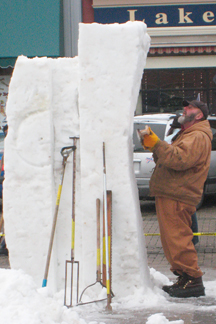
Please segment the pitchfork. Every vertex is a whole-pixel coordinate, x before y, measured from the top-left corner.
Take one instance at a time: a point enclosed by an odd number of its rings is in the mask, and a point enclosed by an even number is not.
[[[72,224],[71,245],[71,260],[66,260],[65,269],[65,288],[64,301],[64,305],[68,307],[72,307],[73,305],[73,288],[74,266],[76,263],[77,267],[77,274],[76,291],[77,289],[76,298],[76,302],[78,305],[79,285],[79,261],[75,261],[74,258],[75,237],[75,194],[76,174],[76,149],[73,152],[73,167],[72,182],[73,180],[72,187]],[[71,265],[70,290],[70,302],[71,303],[67,304],[67,281],[68,265]],[[74,140],[73,141],[73,146],[76,148],[76,140],[80,137],[69,137]]]

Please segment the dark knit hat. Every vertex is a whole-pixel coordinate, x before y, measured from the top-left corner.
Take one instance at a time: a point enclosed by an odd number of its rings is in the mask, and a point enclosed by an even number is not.
[[[204,116],[204,117],[206,120],[209,113],[208,107],[207,106],[204,102],[196,100],[190,101],[188,101],[184,100],[183,102],[183,106],[186,107],[189,105],[191,105],[196,108],[199,108],[202,112]]]

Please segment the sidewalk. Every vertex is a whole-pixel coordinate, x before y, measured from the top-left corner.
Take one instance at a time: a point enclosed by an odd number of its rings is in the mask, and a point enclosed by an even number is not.
[[[212,280],[211,276],[212,270],[216,271],[216,236],[199,236],[199,242],[196,246],[198,256],[199,266],[204,273],[205,271],[204,280]],[[146,243],[148,256],[148,262],[149,266],[154,268],[169,277],[173,277],[169,269],[169,264],[165,258],[164,255],[160,240],[160,236],[145,236]],[[215,197],[209,197],[204,205],[197,212],[198,224],[199,228],[199,232],[216,232],[216,208]],[[159,233],[159,229],[156,215],[154,202],[144,201],[146,202],[141,202],[141,209],[143,218],[144,232],[147,233]],[[215,277],[216,279],[216,272]]]

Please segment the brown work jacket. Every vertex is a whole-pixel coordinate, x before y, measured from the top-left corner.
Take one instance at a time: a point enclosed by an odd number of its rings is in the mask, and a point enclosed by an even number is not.
[[[199,202],[202,196],[204,183],[207,177],[210,165],[212,133],[209,122],[206,119],[193,125],[180,133],[171,145],[164,141],[160,141],[155,147],[153,151],[153,155],[156,165],[150,180],[150,196],[160,197],[164,197],[184,202],[185,203],[196,206]]]

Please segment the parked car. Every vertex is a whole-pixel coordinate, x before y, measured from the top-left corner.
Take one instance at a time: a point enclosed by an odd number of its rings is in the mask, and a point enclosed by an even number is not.
[[[138,129],[144,129],[146,125],[150,126],[153,132],[155,132],[161,140],[165,140],[169,143],[171,143],[171,139],[176,133],[180,129],[178,129],[170,136],[166,136],[174,117],[177,115],[175,114],[156,114],[137,116],[134,117],[134,133],[133,137],[134,149],[134,158],[133,162],[134,166],[134,170],[137,182],[139,193],[140,200],[149,199],[149,181],[152,173],[155,166],[151,152],[144,150],[137,136],[136,131]],[[212,194],[216,194],[216,116],[207,116],[213,133],[212,147],[211,160],[209,172],[206,181],[204,185],[204,189],[202,198],[197,208],[201,207],[205,195]]]

